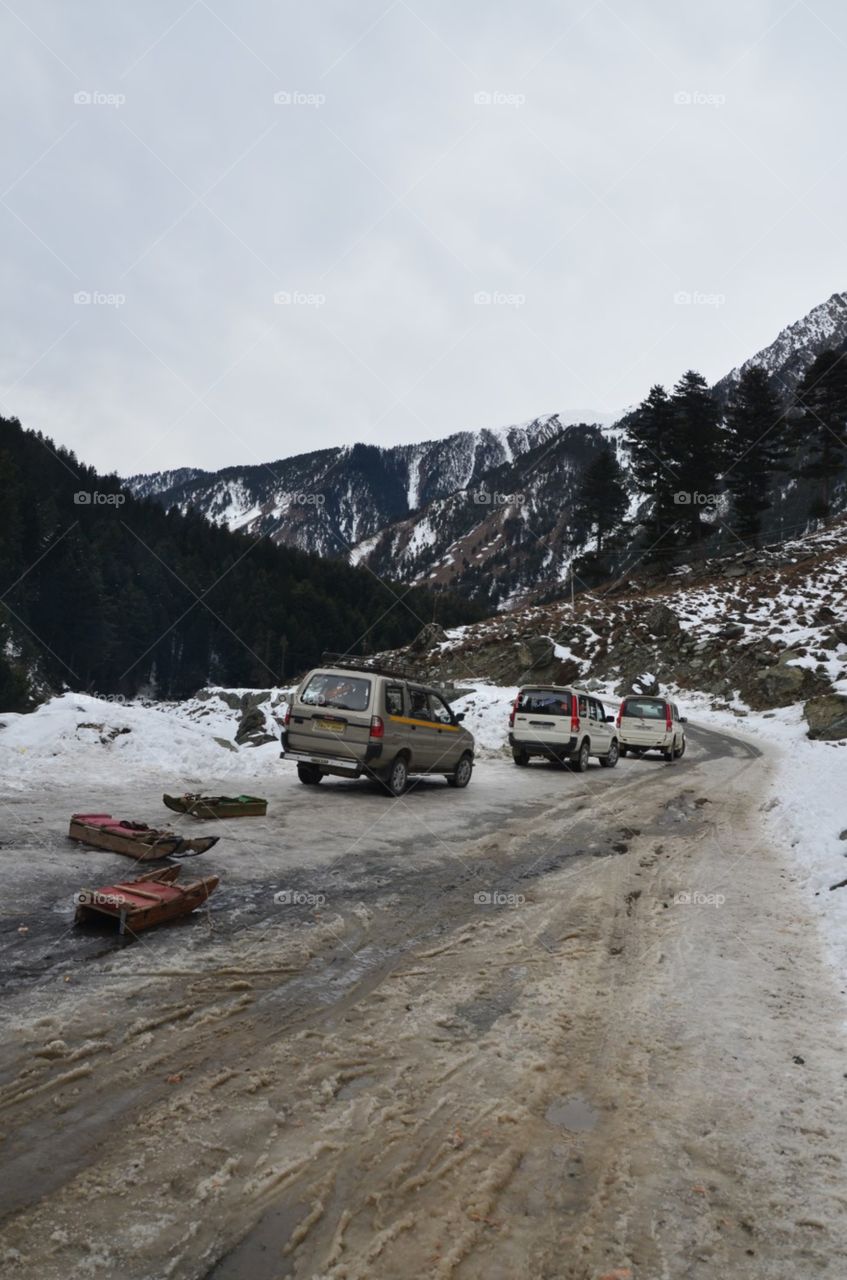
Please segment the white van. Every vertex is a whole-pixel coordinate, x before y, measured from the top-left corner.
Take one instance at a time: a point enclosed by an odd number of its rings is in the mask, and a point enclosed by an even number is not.
[[[666,761],[671,762],[682,757],[686,749],[685,718],[680,716],[678,706],[669,699],[639,695],[631,695],[622,700],[616,721],[620,745],[620,755],[640,755],[649,750],[656,750],[662,753]]]
[[[553,685],[530,685],[519,690],[510,714],[508,739],[516,766],[526,766],[534,756],[562,763],[568,762],[575,771],[585,771],[590,757],[597,757],[603,767],[615,767],[619,756],[619,737],[614,715],[607,715],[601,700],[583,690]]]

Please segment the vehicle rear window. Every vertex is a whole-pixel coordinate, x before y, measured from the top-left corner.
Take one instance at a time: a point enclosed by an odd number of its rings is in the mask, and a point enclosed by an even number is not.
[[[625,701],[623,711],[624,717],[638,717],[648,719],[665,719],[666,713],[666,704],[664,700],[651,698],[634,698]]]
[[[569,716],[571,709],[571,698],[570,693],[539,690],[528,690],[520,694],[517,707],[517,711],[524,714],[555,716]]]
[[[301,695],[301,700],[304,704],[353,711],[365,711],[369,705],[371,684],[370,680],[358,676],[323,673],[317,673],[310,678]]]

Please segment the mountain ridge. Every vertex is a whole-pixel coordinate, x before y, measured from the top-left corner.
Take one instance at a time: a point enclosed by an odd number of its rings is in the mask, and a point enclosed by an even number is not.
[[[610,444],[627,473],[626,414],[614,422],[573,422],[567,413],[548,413],[515,425],[456,432],[439,439],[393,446],[357,443],[309,452],[269,463],[207,471],[191,467],[127,478],[129,490],[185,512],[193,507],[213,523],[324,556],[341,558],[410,583],[455,587],[501,609],[537,590],[556,590],[588,548],[590,530],[581,523],[575,500],[582,475],[604,445]],[[783,329],[771,343],[728,372],[712,388],[724,403],[746,369],[760,364],[781,393],[791,396],[806,366],[826,347],[847,348],[847,292],[838,292]],[[638,509],[638,497],[632,486],[630,516]]]

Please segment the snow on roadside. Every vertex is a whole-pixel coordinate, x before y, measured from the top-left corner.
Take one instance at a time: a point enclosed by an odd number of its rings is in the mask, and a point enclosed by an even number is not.
[[[769,712],[735,715],[730,711],[714,710],[704,694],[687,694],[692,722],[758,741],[767,750],[773,766],[773,783],[770,797],[762,808],[766,831],[777,843],[789,846],[794,856],[796,873],[819,918],[828,956],[840,980],[847,974],[847,886],[832,891],[830,887],[847,877],[847,741],[812,741],[806,735],[807,726],[799,704]]]
[[[153,703],[112,701],[82,694],[67,693],[51,699],[29,714],[0,713],[0,774],[7,789],[18,791],[47,782],[79,782],[89,784],[93,776],[106,783],[119,781],[130,771],[171,772],[176,780],[207,774],[215,776],[252,777],[279,770],[279,745],[277,741],[256,747],[237,747],[233,740],[240,716],[217,697],[180,703]]]
[[[507,741],[509,713],[517,693],[517,687],[497,686],[484,681],[474,682],[474,691],[453,702],[451,710],[465,715],[464,725],[474,736],[476,744],[476,756],[481,757],[503,754]]]

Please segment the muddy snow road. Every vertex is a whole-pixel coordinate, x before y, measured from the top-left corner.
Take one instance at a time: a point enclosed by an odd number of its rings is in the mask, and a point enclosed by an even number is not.
[[[415,1276],[475,1280],[667,1280],[715,1276],[791,1280],[847,1274],[843,1028],[840,1002],[785,852],[763,838],[760,809],[767,796],[768,760],[742,740],[694,729],[684,761],[630,760],[580,776],[543,766],[518,771],[507,761],[482,762],[466,793],[431,781],[396,802],[344,781],[307,790],[281,770],[267,818],[220,825],[220,845],[191,865],[223,877],[209,910],[126,943],[69,929],[72,893],[126,874],[128,864],[113,855],[69,847],[63,836],[69,810],[104,797],[55,792],[35,806],[21,794],[3,799],[5,892],[2,941],[5,1027],[0,1054],[4,1274],[63,1280],[70,1276],[189,1280],[407,1280]],[[109,796],[111,811],[156,818],[150,783],[128,780],[124,793]]]

